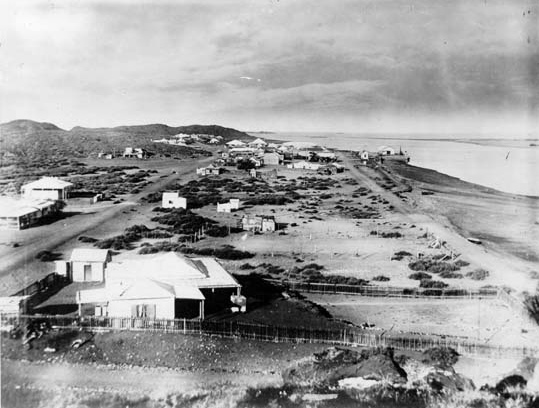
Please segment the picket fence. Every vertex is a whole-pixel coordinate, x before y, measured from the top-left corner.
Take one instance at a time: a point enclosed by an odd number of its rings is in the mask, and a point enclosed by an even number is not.
[[[453,299],[495,298],[498,296],[498,290],[494,288],[464,289],[454,288],[448,288],[440,289],[430,288],[379,286],[322,283],[291,281],[285,282],[267,279],[268,281],[281,284],[291,290],[309,293],[332,294],[346,294],[359,295],[369,297],[391,297],[414,298],[430,298]]]
[[[227,338],[236,338],[283,343],[315,343],[344,346],[387,347],[403,350],[423,351],[435,347],[451,347],[461,354],[471,356],[486,356],[493,358],[539,356],[539,347],[506,347],[482,343],[466,338],[420,334],[379,331],[350,327],[342,329],[334,329],[290,327],[256,324],[237,321],[224,321],[176,319],[153,319],[101,317],[92,316],[79,318],[60,316],[51,316],[23,315],[21,316],[0,316],[0,325],[4,327],[12,327],[17,324],[26,326],[29,321],[47,321],[51,327],[61,329],[82,329],[90,331],[106,331],[110,330],[131,331],[163,332],[183,334],[197,334],[214,335]]]

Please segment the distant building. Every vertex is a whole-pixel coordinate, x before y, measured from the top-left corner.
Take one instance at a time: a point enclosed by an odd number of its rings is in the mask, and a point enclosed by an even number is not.
[[[256,148],[264,148],[267,146],[267,142],[260,138],[258,138],[253,141],[249,142],[249,147]]]
[[[111,254],[109,250],[105,249],[83,248],[75,248],[72,252],[69,262],[68,275],[75,282],[102,282],[104,279],[106,266],[111,260]]]
[[[21,193],[24,198],[29,199],[62,200],[67,199],[73,184],[55,177],[44,177],[40,179],[26,184],[21,187]]]
[[[99,153],[98,154],[98,158],[103,159],[110,160],[114,158],[114,154],[112,153],[105,152],[101,152]]]
[[[231,148],[236,147],[244,147],[248,145],[246,143],[239,140],[233,140],[228,142],[227,141],[226,145]]]
[[[382,146],[378,148],[378,153],[385,156],[386,155],[395,155],[395,150],[391,147],[386,146]]]
[[[187,207],[187,201],[185,197],[180,197],[178,192],[163,192],[162,197],[162,208],[181,208],[186,209]]]
[[[223,203],[217,203],[217,212],[226,212],[228,213],[233,211],[234,210],[238,210],[240,207],[240,200],[238,199],[230,199],[229,202]]]
[[[28,228],[38,223],[42,218],[56,213],[60,211],[60,204],[57,200],[37,199],[21,199],[9,197],[0,197],[0,229],[16,230],[20,230]]]
[[[210,144],[219,144],[220,142],[220,140],[216,138],[212,138],[207,142]]]
[[[245,298],[240,295],[241,286],[214,258],[188,258],[173,252],[110,263],[107,268],[104,288],[77,291],[77,301],[80,310],[90,310],[90,314],[103,316],[150,319],[204,318],[205,314],[214,313],[244,302]]]
[[[275,218],[272,216],[258,216],[246,215],[241,219],[242,228],[243,230],[255,232],[260,232],[275,231],[276,227]]]
[[[363,150],[360,154],[360,159],[363,160],[369,160],[369,152],[365,150]]]
[[[309,162],[307,161],[298,161],[300,162],[295,162],[287,165],[288,168],[295,169],[314,170],[318,170],[321,166],[321,164]]]
[[[222,167],[218,167],[211,164],[208,166],[203,168],[199,168],[196,170],[196,174],[205,176],[210,175],[219,175],[223,172],[223,168]]]
[[[144,159],[147,157],[147,153],[144,149],[140,148],[126,147],[124,152],[123,155],[124,158],[133,158]]]
[[[269,153],[264,153],[262,158],[265,165],[279,165],[283,163],[284,161],[284,156],[275,152],[271,152]]]
[[[323,151],[321,152],[317,152],[316,155],[320,160],[327,161],[333,161],[337,159],[336,153],[328,151]]]

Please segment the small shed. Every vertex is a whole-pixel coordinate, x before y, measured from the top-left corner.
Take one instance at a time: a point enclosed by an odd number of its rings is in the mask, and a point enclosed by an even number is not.
[[[55,177],[44,177],[40,179],[26,184],[21,187],[21,193],[24,198],[31,199],[38,199],[61,200],[67,199],[73,184]]]
[[[163,192],[162,197],[162,208],[181,208],[186,209],[187,207],[187,201],[185,197],[181,197],[179,196],[179,192]]]
[[[107,263],[111,261],[111,254],[109,250],[105,249],[83,248],[75,248],[72,253],[69,261],[71,265],[72,280],[75,282],[102,282],[105,276],[104,276]]]

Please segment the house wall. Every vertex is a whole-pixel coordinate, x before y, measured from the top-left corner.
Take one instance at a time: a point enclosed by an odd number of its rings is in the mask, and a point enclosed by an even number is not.
[[[38,189],[28,189],[26,188],[22,190],[24,198],[37,199],[44,199],[59,200],[67,198],[67,192],[63,189],[44,189],[46,190]]]
[[[177,197],[179,196],[175,193],[163,193],[162,200],[162,207],[165,208],[187,208],[186,198],[182,197]]]
[[[175,300],[172,296],[169,298],[139,299],[115,300],[108,302],[108,315],[111,317],[137,317],[132,315],[132,310],[133,306],[145,304],[151,305],[155,305],[155,319],[175,319]]]
[[[96,282],[100,282],[104,280],[104,274],[105,264],[101,262],[72,262],[72,280],[75,282],[85,282],[84,275],[84,265],[91,265],[92,277],[91,281]]]

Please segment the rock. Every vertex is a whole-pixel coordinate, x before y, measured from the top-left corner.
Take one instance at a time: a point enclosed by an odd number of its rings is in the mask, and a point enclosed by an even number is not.
[[[455,371],[452,367],[445,370],[440,369],[436,369],[425,376],[424,380],[434,392],[447,394],[460,391],[467,391],[476,390],[473,381],[455,372]]]
[[[458,360],[459,356],[460,356],[458,352],[451,348],[441,347],[436,347],[424,351],[422,361],[423,363],[438,367],[443,369],[453,367]]]
[[[359,377],[369,380],[379,381],[383,379],[391,384],[402,384],[406,382],[406,374],[393,359],[393,354],[390,349],[360,352],[341,348],[330,348],[311,357],[304,358],[285,370],[283,374],[283,380],[286,385],[298,387],[321,387],[336,386],[339,380],[354,377]]]
[[[527,382],[525,378],[517,374],[512,375],[508,376],[503,379],[497,383],[495,387],[495,391],[499,394],[504,394],[513,392],[515,388],[526,388]]]

